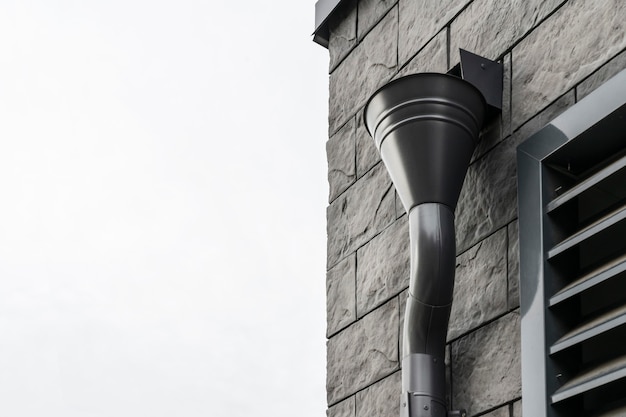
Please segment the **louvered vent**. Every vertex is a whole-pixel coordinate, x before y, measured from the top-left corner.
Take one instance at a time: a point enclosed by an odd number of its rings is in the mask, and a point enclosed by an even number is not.
[[[594,93],[566,112],[518,148],[520,224],[523,393],[524,414],[535,417],[626,416],[626,72],[622,72]]]
[[[583,415],[591,415],[611,404],[620,402],[626,394],[626,155],[604,160],[593,166],[572,166],[570,161],[563,166],[545,161],[547,182],[553,186],[556,197],[546,204],[546,232],[549,238],[547,257],[552,279],[547,287],[549,315],[546,329],[550,360],[556,372],[556,388],[550,395],[550,402],[565,415],[572,416],[575,410],[584,410]],[[567,156],[560,153],[557,159],[568,161]]]

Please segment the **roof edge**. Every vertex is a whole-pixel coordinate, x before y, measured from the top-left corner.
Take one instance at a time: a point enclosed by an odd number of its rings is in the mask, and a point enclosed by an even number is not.
[[[330,18],[340,5],[346,1],[344,0],[318,0],[315,5],[315,29],[313,33],[313,41],[326,48],[328,48],[329,40],[329,22]]]

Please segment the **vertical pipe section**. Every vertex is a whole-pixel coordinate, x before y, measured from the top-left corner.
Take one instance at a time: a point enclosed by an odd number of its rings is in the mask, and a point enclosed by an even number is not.
[[[402,407],[405,414],[414,417],[443,417],[447,416],[445,404],[445,347],[448,324],[451,309],[455,271],[455,251],[454,212],[447,206],[440,203],[425,203],[413,207],[409,214],[411,271],[403,334],[402,377],[403,398]]]

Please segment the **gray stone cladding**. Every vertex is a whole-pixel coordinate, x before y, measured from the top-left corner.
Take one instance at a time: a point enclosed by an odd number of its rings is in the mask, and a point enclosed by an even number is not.
[[[591,1],[587,0],[348,0],[330,20],[330,73],[328,162],[329,204],[327,211],[327,385],[328,417],[398,417],[399,410],[401,351],[401,336],[409,268],[407,216],[362,120],[363,105],[373,92],[391,79],[416,72],[445,72],[458,62],[458,47],[504,63],[503,113],[485,126],[467,174],[456,211],[457,273],[453,307],[448,331],[447,364],[450,407],[468,409],[468,416],[521,417],[519,277],[516,146],[626,66],[626,3],[622,0]]]

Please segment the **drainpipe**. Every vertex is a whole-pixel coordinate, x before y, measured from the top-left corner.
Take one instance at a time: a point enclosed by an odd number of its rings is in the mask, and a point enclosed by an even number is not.
[[[480,130],[486,117],[501,108],[502,65],[461,50],[461,64],[448,74],[428,73],[414,74],[391,81],[373,94],[365,106],[364,119],[368,131],[373,138],[409,217],[410,249],[411,261],[410,280],[403,331],[401,417],[439,417],[466,416],[464,411],[447,411],[445,396],[445,347],[454,286],[456,248],[455,239],[454,213],[468,166],[478,140]]]

